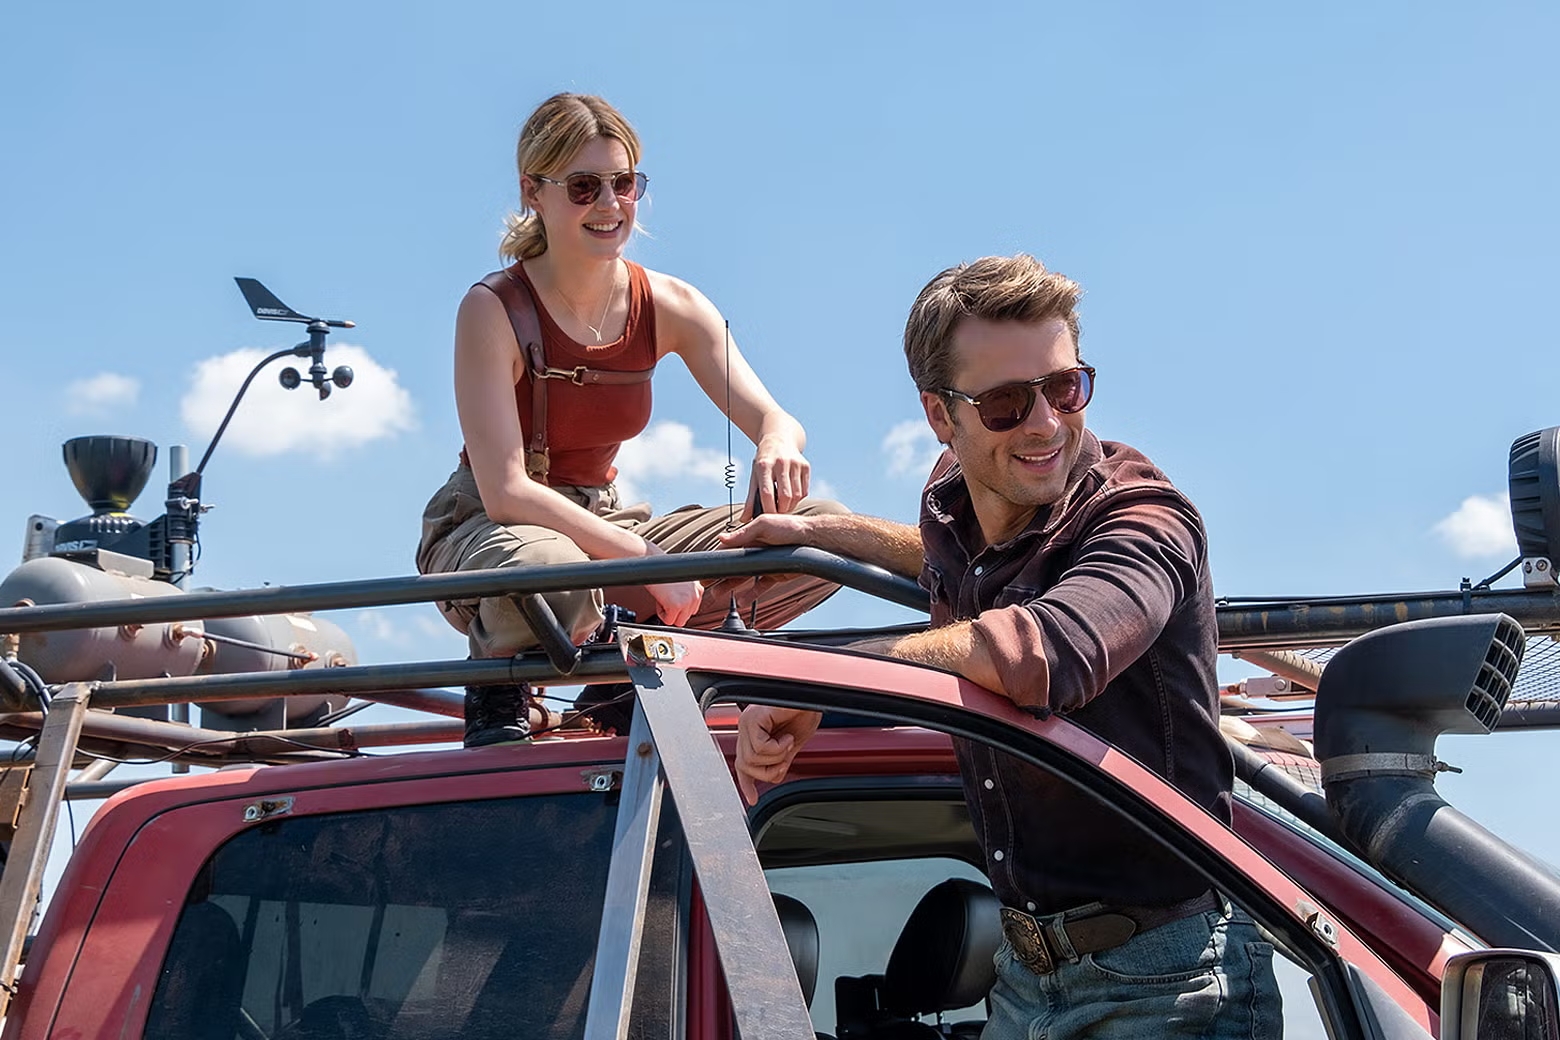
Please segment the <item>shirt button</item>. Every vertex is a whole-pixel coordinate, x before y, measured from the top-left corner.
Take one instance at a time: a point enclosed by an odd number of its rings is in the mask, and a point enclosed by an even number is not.
[[[1032,913],[1037,909],[1036,903],[1032,901],[1028,901],[1026,905],[1027,910]]]
[[[992,790],[994,787],[994,783],[992,779],[987,779],[983,781],[983,786],[988,790]]]
[[[974,573],[977,577],[983,574],[984,567],[982,565],[974,567]]]
[[[1000,849],[993,852],[993,859],[1000,862],[1005,858],[1005,853]]]

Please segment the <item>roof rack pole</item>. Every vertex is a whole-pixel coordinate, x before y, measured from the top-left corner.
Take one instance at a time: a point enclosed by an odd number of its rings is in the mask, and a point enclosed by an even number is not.
[[[0,921],[5,922],[5,950],[0,965],[0,1018],[5,1015],[16,990],[19,962],[40,892],[59,812],[91,694],[91,684],[71,682],[55,693],[40,735],[27,796],[21,808],[16,834],[0,882]]]
[[[674,635],[623,626],[619,631],[630,675],[638,690],[638,710],[643,711],[668,793],[675,803],[729,991],[738,1034],[745,1040],[792,1040],[815,1034],[795,968],[747,823],[748,818],[724,756],[712,738],[686,673],[674,664],[681,653]]]
[[[622,776],[620,800],[586,1017],[584,1040],[621,1040],[626,1037],[631,1016],[648,891],[664,785],[660,770],[660,762],[643,707],[636,699]]]

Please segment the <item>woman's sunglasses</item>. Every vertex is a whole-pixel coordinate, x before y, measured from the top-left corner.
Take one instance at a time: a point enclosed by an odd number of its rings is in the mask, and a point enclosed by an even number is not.
[[[610,183],[612,192],[618,197],[626,201],[637,201],[645,191],[648,178],[643,172],[626,172],[600,174],[588,172],[574,172],[559,180],[535,174],[531,175],[535,180],[564,187],[570,203],[581,206],[593,204],[598,198],[604,184]]]
[[[1089,404],[1093,391],[1095,371],[1092,367],[1080,365],[1031,380],[998,386],[974,397],[950,388],[943,389],[938,392],[964,401],[974,406],[983,425],[992,432],[1003,432],[1011,430],[1022,424],[1032,411],[1038,390],[1053,411],[1063,414],[1071,414],[1081,411]]]

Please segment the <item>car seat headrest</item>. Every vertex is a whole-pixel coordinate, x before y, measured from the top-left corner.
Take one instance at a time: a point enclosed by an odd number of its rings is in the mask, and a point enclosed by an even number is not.
[[[883,1009],[906,1015],[937,1013],[971,1006],[983,1000],[995,982],[994,957],[1002,939],[999,901],[988,886],[956,877],[937,884],[924,895],[908,919],[891,954],[882,985]]]
[[[811,1007],[817,983],[819,964],[819,934],[815,917],[805,904],[789,895],[773,894],[773,900],[807,1005]]]

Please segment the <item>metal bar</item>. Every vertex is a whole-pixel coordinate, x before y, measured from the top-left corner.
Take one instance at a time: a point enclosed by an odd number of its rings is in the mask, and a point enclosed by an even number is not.
[[[99,707],[119,707],[192,701],[240,700],[249,698],[338,693],[372,699],[400,687],[436,687],[526,682],[541,686],[624,680],[627,676],[619,652],[612,646],[587,646],[580,663],[566,681],[541,654],[528,654],[520,657],[296,670],[292,671],[127,680],[99,683],[93,701]]]
[[[1360,635],[1398,622],[1473,614],[1506,613],[1522,624],[1527,632],[1560,630],[1560,593],[1550,589],[1480,590],[1435,592],[1394,597],[1332,597],[1218,605],[1219,650],[1283,648],[1301,646],[1340,645]]]
[[[109,759],[94,759],[77,771],[70,781],[71,784],[99,781],[115,769],[119,764]]]
[[[0,882],[0,921],[6,922],[5,949],[0,964],[0,1017],[4,1016],[14,993],[19,963],[31,919],[38,901],[61,802],[91,694],[91,685],[75,683],[64,686],[52,699],[51,710],[40,735],[29,798],[23,807],[12,846]]]
[[[195,592],[182,596],[23,607],[0,608],[0,632],[7,633],[173,621],[318,610],[345,609],[590,588],[789,573],[813,575],[917,610],[928,610],[927,593],[913,582],[880,568],[808,547],[793,546],[667,554],[653,557],[480,570],[466,572],[216,592]]]
[[[390,705],[452,718],[464,718],[464,695],[445,689],[424,687],[402,690],[386,690],[362,692],[355,695],[360,700]]]
[[[551,607],[540,594],[529,593],[511,597],[527,622],[549,661],[561,675],[571,675],[581,658],[581,648],[575,645],[570,634],[563,629]]]
[[[626,1040],[631,1017],[646,905],[664,786],[660,771],[660,761],[643,707],[636,701],[629,737],[619,804],[584,1034],[585,1040]]]
[[[137,785],[166,778],[161,776],[149,776],[147,777],[78,782],[74,780],[66,786],[63,798],[68,801],[105,799],[124,790]]]
[[[159,720],[138,718],[94,710],[86,713],[81,725],[82,738],[94,738],[161,750],[195,750],[194,744],[208,749],[208,754],[221,757],[283,754],[294,758],[293,751],[307,752],[310,747],[328,751],[353,751],[365,747],[451,742],[460,739],[463,726],[454,720],[436,720],[298,729],[237,731],[212,730]],[[0,715],[0,726],[47,725],[37,713]],[[98,779],[109,770],[104,769],[102,774],[80,776],[82,780]],[[188,760],[199,765],[202,756],[193,753]]]
[[[672,640],[626,628],[619,630],[625,647],[659,645],[653,656],[659,667],[629,659],[629,675],[639,689],[639,703],[646,717],[668,791],[676,805],[705,903],[706,911],[727,983],[739,1035],[745,1040],[790,1040],[815,1035],[797,975],[747,824],[747,815],[725,759],[709,733],[686,673],[667,660],[676,653]]]
[[[1237,777],[1299,819],[1344,848],[1354,851],[1354,846],[1343,834],[1336,819],[1329,810],[1324,795],[1305,786],[1282,769],[1239,741],[1226,735],[1225,743],[1232,753]]]
[[[1288,679],[1291,683],[1313,694],[1317,690],[1323,669],[1322,664],[1288,650],[1267,650],[1246,649],[1233,651],[1232,656],[1243,659],[1268,670],[1275,675]]]
[[[1521,729],[1560,729],[1560,702],[1547,701],[1545,702],[1532,702],[1508,703],[1501,716],[1496,728],[1503,731]]]

